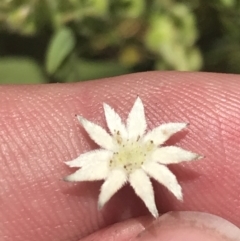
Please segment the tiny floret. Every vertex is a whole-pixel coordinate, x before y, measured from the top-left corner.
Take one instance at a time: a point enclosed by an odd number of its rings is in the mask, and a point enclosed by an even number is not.
[[[100,146],[100,148],[83,154],[73,160],[65,162],[68,166],[80,168],[76,172],[64,178],[65,181],[86,181],[105,180],[101,188],[97,207],[102,208],[117,191],[124,185],[129,182],[137,195],[142,199],[149,211],[154,217],[158,217],[158,211],[155,204],[154,193],[150,177],[154,179],[167,188],[177,199],[182,200],[182,190],[174,174],[165,165],[200,159],[202,156],[175,146],[162,146],[171,136],[185,128],[189,124],[185,123],[169,123],[163,124],[147,132],[146,131],[147,127],[143,103],[138,96],[127,118],[126,124],[124,124],[119,115],[108,104],[103,104],[105,116],[109,132],[108,132],[100,126],[88,120],[81,116],[77,116],[78,120],[94,142]]]

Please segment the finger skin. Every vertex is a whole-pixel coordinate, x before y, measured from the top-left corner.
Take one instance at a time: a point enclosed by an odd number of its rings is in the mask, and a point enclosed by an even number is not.
[[[240,226],[240,96],[240,77],[235,75],[196,73],[162,72],[148,72],[89,82],[73,84],[59,84],[30,86],[0,86],[0,93],[0,217],[0,235],[5,241],[20,240],[52,241],[77,240],[103,227],[133,217],[149,214],[144,205],[129,186],[124,186],[109,202],[102,211],[97,211],[97,199],[102,182],[64,183],[61,179],[75,170],[67,167],[64,162],[75,158],[82,153],[99,147],[92,142],[74,116],[78,114],[106,128],[102,104],[104,102],[112,106],[125,120],[138,94],[144,103],[148,126],[149,130],[165,122],[190,122],[188,129],[172,137],[168,144],[173,144],[203,155],[205,158],[194,162],[175,165],[170,167],[178,179],[183,189],[184,201],[180,202],[162,186],[153,181],[158,209],[160,213],[172,210],[191,210],[209,212],[220,216]]]
[[[148,216],[129,219],[125,221],[117,223],[102,229],[91,234],[80,240],[82,241],[91,241],[95,240],[114,241],[170,241],[217,241],[239,241],[240,233],[240,229],[228,221],[220,217],[208,213],[189,211],[177,211],[173,212],[169,212],[162,215],[158,219]]]

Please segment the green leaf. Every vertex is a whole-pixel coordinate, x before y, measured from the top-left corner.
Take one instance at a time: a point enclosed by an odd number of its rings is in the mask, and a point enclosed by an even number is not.
[[[44,75],[38,65],[32,60],[24,58],[11,58],[7,57],[9,58],[2,58],[0,61],[0,84],[35,84],[44,83],[45,78]]]
[[[50,42],[50,44],[47,53],[46,63],[46,67],[47,73],[51,75],[55,73],[56,71],[61,65],[66,58],[66,57],[70,55],[73,50],[75,46],[75,38],[73,33],[70,28],[63,27],[54,34]]]
[[[112,60],[99,61],[95,61],[84,59],[80,59],[78,62],[78,68],[80,76],[80,80],[82,81],[87,80],[91,80],[101,78],[111,77],[120,75],[127,74],[131,71],[129,70],[130,69],[116,61]]]
[[[71,55],[67,57],[67,58],[58,70],[54,73],[53,77],[55,78],[55,81],[64,82],[74,82],[80,79],[79,69],[77,64],[78,60],[78,59],[75,53],[71,53]]]

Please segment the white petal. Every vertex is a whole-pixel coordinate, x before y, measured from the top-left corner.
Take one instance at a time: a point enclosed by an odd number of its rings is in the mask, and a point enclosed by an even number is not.
[[[163,144],[166,141],[174,134],[178,132],[187,126],[187,123],[165,123],[167,124],[163,124],[155,128],[151,131],[146,134],[144,138],[144,140],[145,142],[150,141],[152,140],[156,146]]]
[[[70,167],[83,167],[84,165],[91,164],[91,162],[96,160],[101,161],[105,161],[110,160],[113,154],[112,152],[107,150],[99,149],[100,150],[96,150],[88,152],[87,152],[81,155],[75,159],[64,163]]]
[[[122,170],[114,169],[116,170],[112,170],[107,178],[101,188],[101,191],[99,197],[98,206],[100,210],[116,192],[127,182],[127,177],[126,173]]]
[[[158,213],[155,202],[154,198],[154,194],[152,184],[149,178],[146,174],[142,169],[139,169],[137,170],[131,174],[130,173],[129,181],[135,192],[143,201],[148,209],[155,218],[158,217]]]
[[[173,146],[165,146],[167,147],[162,147],[153,152],[151,159],[154,161],[156,161],[162,164],[168,164],[179,163],[185,161],[190,161],[202,158],[202,156],[198,154],[185,150],[179,147]]]
[[[140,137],[145,133],[146,127],[146,121],[145,117],[144,108],[143,104],[140,98],[138,97],[135,102],[130,112],[127,120],[127,124],[128,136],[130,139],[135,139],[135,140],[139,137]]]
[[[158,164],[159,163],[150,162],[148,163],[143,165],[143,168],[148,174],[150,176],[157,180],[157,181],[163,185],[176,196],[177,199],[182,200],[182,195],[181,186],[179,185],[175,176],[166,166]]]
[[[108,176],[109,172],[109,162],[107,161],[99,160],[97,159],[88,164],[83,166],[81,169],[70,175],[65,177],[64,180],[67,181],[92,181],[105,179]]]
[[[112,108],[108,105],[104,103],[103,105],[105,114],[106,121],[109,129],[112,134],[115,134],[118,130],[120,133],[121,137],[126,138],[127,136],[127,134],[125,126],[122,122],[122,121],[119,115],[115,112],[113,108]]]
[[[80,116],[77,116],[78,119],[84,128],[91,138],[93,140],[100,146],[106,149],[110,150],[114,150],[115,145],[114,144],[113,138],[101,127],[100,126],[95,124]]]

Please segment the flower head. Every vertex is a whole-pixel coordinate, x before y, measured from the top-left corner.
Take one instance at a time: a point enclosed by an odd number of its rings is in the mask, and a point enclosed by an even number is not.
[[[202,156],[175,146],[160,146],[174,134],[180,131],[186,127],[188,123],[171,123],[163,124],[146,133],[147,126],[145,116],[143,103],[138,96],[130,112],[125,125],[118,114],[107,104],[103,104],[107,124],[110,134],[100,126],[93,123],[80,116],[76,117],[89,135],[101,148],[83,154],[71,161],[65,162],[68,166],[81,168],[74,173],[64,178],[67,181],[86,181],[105,180],[101,188],[98,203],[99,208],[102,208],[115,193],[125,184],[129,182],[135,192],[142,200],[148,209],[155,218],[159,215],[156,207],[153,188],[149,177],[151,177],[166,187],[177,199],[182,200],[182,193],[181,186],[179,185],[175,176],[165,165],[179,162],[200,159]]]

